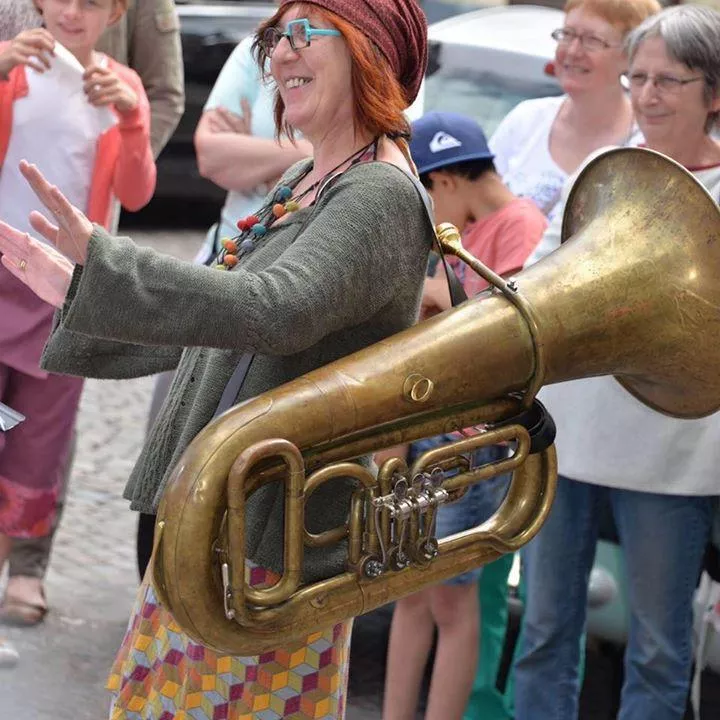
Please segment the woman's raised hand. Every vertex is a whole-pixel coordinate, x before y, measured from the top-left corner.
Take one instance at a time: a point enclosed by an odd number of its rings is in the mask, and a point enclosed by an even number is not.
[[[84,264],[87,256],[87,248],[94,227],[85,215],[71,204],[58,188],[49,183],[35,165],[22,160],[19,166],[21,172],[43,204],[53,216],[58,225],[53,224],[40,213],[33,211],[30,216],[30,222],[33,228],[64,255],[77,264]]]
[[[0,261],[10,273],[27,285],[41,299],[57,308],[62,306],[71,282],[74,266],[69,260],[52,247],[45,244],[1,221],[0,222]]]

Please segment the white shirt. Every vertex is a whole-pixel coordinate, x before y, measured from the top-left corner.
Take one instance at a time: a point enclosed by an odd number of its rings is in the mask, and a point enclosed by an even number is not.
[[[556,444],[560,474],[576,480],[609,487],[674,495],[720,495],[720,413],[694,420],[672,418],[651,410],[629,393],[611,375],[544,386],[538,396],[552,414],[557,426]],[[565,199],[574,180],[574,175],[563,192],[563,199],[553,222],[526,267],[560,246],[560,231]],[[720,196],[720,166],[692,172],[717,201]],[[587,162],[598,154],[593,152]]]
[[[83,89],[81,64],[63,47],[56,42],[55,53],[50,70],[40,73],[26,67],[28,94],[13,103],[13,123],[5,160],[0,170],[0,218],[20,230],[36,235],[29,225],[28,217],[32,209],[49,214],[18,170],[19,160],[24,159],[36,164],[49,182],[60,188],[69,201],[83,212],[87,212],[89,193],[93,173],[98,137],[116,121],[108,108],[94,108],[88,101]]]
[[[549,149],[550,131],[560,108],[565,100],[565,96],[554,96],[524,101],[518,105],[504,118],[489,141],[489,146],[495,157],[494,162],[498,172],[509,189],[517,196],[532,199],[543,213],[551,221],[569,175],[554,162]]]
[[[489,141],[489,146],[495,157],[494,162],[498,172],[509,189],[517,196],[532,199],[551,223],[557,217],[564,186],[568,179],[568,173],[558,166],[550,152],[550,136],[553,125],[566,96],[553,96],[521,102],[505,117]],[[637,126],[633,126],[623,145],[639,145],[643,140]]]
[[[41,74],[26,68],[28,94],[13,102],[13,120],[6,156],[0,171],[0,219],[22,231],[38,236],[31,227],[28,218],[31,211],[36,210],[53,219],[20,173],[18,166],[21,158],[36,164],[49,181],[59,187],[71,203],[86,213],[95,160],[98,137],[117,120],[108,108],[96,108],[90,105],[83,91],[82,66],[66,49],[56,43],[51,69]],[[4,268],[0,268],[0,362],[35,377],[47,377],[37,364],[49,333],[54,309],[42,301]]]

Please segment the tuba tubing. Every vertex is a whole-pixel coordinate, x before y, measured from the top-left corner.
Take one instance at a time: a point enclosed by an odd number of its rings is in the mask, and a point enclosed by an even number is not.
[[[720,283],[720,217],[716,204],[694,177],[673,161],[653,151],[623,148],[596,157],[581,172],[568,199],[564,218],[562,247],[506,284],[425,322],[241,404],[211,423],[191,442],[169,480],[158,513],[152,579],[162,601],[189,636],[224,653],[255,654],[308,634],[312,630],[348,618],[489,560],[530,540],[550,510],[556,475],[554,448],[519,459],[508,496],[497,514],[482,526],[440,542],[438,555],[425,567],[393,570],[372,579],[358,573],[351,559],[345,572],[307,587],[298,580],[303,549],[289,545],[288,537],[309,539],[302,519],[286,520],[285,557],[294,568],[275,596],[251,593],[231,569],[244,567],[240,513],[249,494],[263,483],[283,479],[287,502],[301,509],[307,492],[305,477],[325,466],[408,441],[516,416],[528,402],[521,393],[538,385],[610,374],[649,407],[676,417],[700,417],[720,408]],[[393,489],[384,465],[378,481],[358,470],[356,480],[374,500]],[[374,522],[355,495],[349,513],[351,527],[365,515],[370,528]],[[374,525],[386,532],[387,514]],[[357,542],[351,539],[351,554],[358,559]],[[524,429],[513,426],[521,445]],[[230,563],[217,561],[224,552]]]

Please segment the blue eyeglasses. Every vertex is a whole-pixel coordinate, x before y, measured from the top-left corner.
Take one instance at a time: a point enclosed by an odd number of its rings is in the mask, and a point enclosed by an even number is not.
[[[311,38],[314,36],[340,36],[341,34],[337,29],[327,29],[313,28],[306,17],[288,22],[285,31],[281,31],[276,27],[267,28],[263,33],[261,40],[261,45],[267,57],[271,57],[274,51],[283,37],[287,38],[292,49],[297,51],[307,47],[311,44]]]

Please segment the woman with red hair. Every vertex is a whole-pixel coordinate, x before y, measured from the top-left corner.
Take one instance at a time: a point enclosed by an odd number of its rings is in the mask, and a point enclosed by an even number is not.
[[[563,91],[562,95],[523,101],[507,115],[489,141],[497,169],[506,184],[515,195],[532,199],[551,222],[556,212],[564,184],[591,152],[608,145],[626,145],[637,140],[638,132],[629,98],[621,85],[620,76],[628,67],[623,45],[625,36],[646,18],[662,10],[658,0],[566,0],[564,24],[551,34],[557,43],[553,70]]]
[[[44,355],[44,366],[54,371],[97,377],[127,377],[178,368],[172,387],[125,490],[134,510],[154,513],[169,475],[190,442],[218,412],[412,325],[417,317],[433,227],[417,184],[405,139],[409,129],[403,113],[418,93],[426,63],[426,19],[415,0],[313,0],[309,2],[282,1],[276,14],[260,27],[255,38],[259,65],[268,64],[277,89],[275,115],[278,135],[299,132],[312,145],[313,157],[290,168],[252,216],[238,219],[239,236],[226,239],[213,268],[186,264],[135,246],[129,239],[112,237],[93,225],[32,167],[22,163],[23,173],[57,220],[57,226],[33,215],[33,227],[67,257],[0,222],[0,249],[4,266],[61,311]],[[160,604],[146,578],[108,685],[115,692],[112,720],[203,718],[341,718],[344,714],[350,630],[349,621],[315,634],[303,642],[254,657],[223,656],[190,640]],[[283,489],[272,483],[253,494],[246,542],[255,580],[266,581],[282,569]],[[306,525],[316,533],[346,521],[353,485],[350,479],[314,493],[306,507]],[[340,548],[308,550],[303,575],[310,580],[331,576],[345,567]]]

